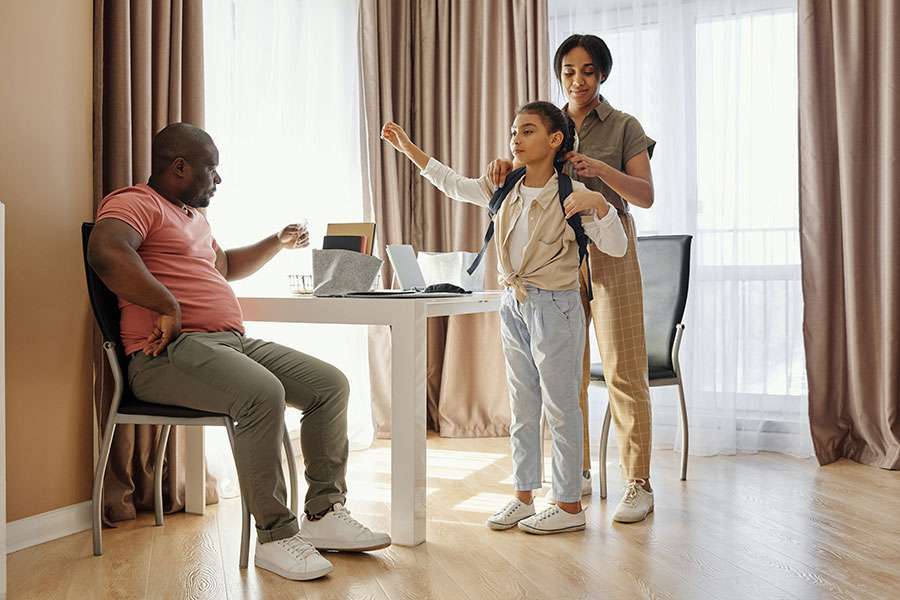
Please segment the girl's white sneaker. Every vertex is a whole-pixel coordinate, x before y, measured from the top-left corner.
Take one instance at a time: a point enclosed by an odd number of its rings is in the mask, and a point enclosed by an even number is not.
[[[514,527],[522,520],[535,515],[534,501],[530,504],[525,504],[516,498],[512,498],[503,508],[487,519],[486,524],[490,529],[499,530],[505,530]]]
[[[584,530],[586,524],[585,511],[584,507],[580,512],[572,514],[561,509],[556,505],[551,505],[540,512],[519,522],[517,527],[529,533],[542,535]]]

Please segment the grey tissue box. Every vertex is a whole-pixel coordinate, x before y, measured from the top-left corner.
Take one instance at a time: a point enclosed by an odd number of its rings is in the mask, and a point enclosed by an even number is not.
[[[373,285],[383,261],[376,257],[346,250],[330,249],[326,250],[314,249],[312,253],[313,261],[313,283],[315,296],[336,296],[354,292],[369,291]]]

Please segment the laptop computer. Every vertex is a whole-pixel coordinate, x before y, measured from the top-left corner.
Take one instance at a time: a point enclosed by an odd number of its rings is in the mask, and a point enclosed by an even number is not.
[[[388,258],[399,281],[401,289],[375,290],[360,292],[352,292],[347,296],[365,296],[415,298],[425,297],[431,298],[467,296],[470,292],[426,292],[426,283],[412,246],[407,244],[399,244],[397,245],[388,245],[386,249]]]

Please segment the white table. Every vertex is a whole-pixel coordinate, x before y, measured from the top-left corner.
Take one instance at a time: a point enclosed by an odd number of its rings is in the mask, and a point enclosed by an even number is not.
[[[238,298],[246,321],[373,325],[388,325],[391,330],[391,531],[393,542],[403,545],[416,545],[425,541],[426,500],[425,495],[426,443],[426,318],[433,317],[493,312],[499,309],[500,292],[485,292],[450,298],[319,298],[308,296],[258,297]],[[202,428],[190,427],[187,434],[186,511],[202,515],[205,503],[205,469]]]

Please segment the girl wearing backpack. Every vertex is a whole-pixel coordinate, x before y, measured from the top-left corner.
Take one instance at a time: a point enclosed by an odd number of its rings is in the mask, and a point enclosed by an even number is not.
[[[600,91],[610,74],[613,61],[608,45],[597,36],[576,34],[565,39],[556,51],[553,62],[555,74],[567,101],[563,109],[577,127],[579,148],[566,157],[573,168],[575,177],[589,188],[603,194],[618,212],[631,243],[627,253],[622,258],[590,251],[590,273],[582,273],[582,296],[588,319],[593,316],[597,344],[602,360],[612,418],[619,447],[619,458],[626,483],[625,491],[612,517],[617,522],[630,523],[642,521],[654,510],[654,496],[650,481],[652,422],[648,376],[643,310],[642,277],[636,250],[636,228],[629,206],[649,208],[654,204],[654,189],[650,161],[656,142],[646,135],[639,121],[635,117],[613,108]],[[583,430],[587,431],[587,391],[589,383],[590,348],[585,345],[581,394],[584,421]],[[499,159],[492,162],[488,170],[494,181],[502,182],[514,165],[510,161]],[[590,453],[586,452],[584,462],[583,493],[590,494]]]
[[[563,157],[573,148],[573,129],[567,117],[550,102],[532,102],[519,109],[511,129],[510,147],[518,163],[525,166],[499,190],[488,177],[467,180],[419,149],[399,125],[389,122],[383,128],[381,136],[415,163],[425,178],[451,198],[490,208],[495,214],[489,236],[496,227],[499,277],[504,287],[500,309],[502,342],[506,364],[512,416],[510,431],[516,496],[487,520],[488,528],[500,530],[517,526],[530,533],[547,534],[585,529],[585,515],[580,502],[583,440],[579,390],[583,346],[585,342],[585,316],[579,292],[580,240],[590,239],[601,251],[617,257],[625,254],[628,242],[618,214],[601,195],[562,174]],[[532,491],[541,487],[540,419],[543,405],[552,435],[553,491],[558,503],[536,513]]]

